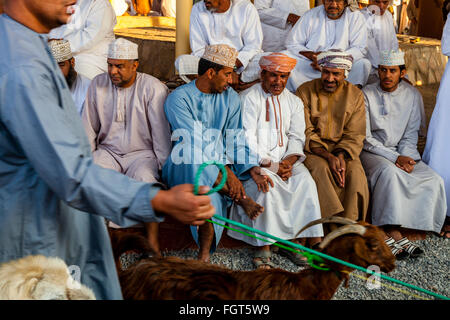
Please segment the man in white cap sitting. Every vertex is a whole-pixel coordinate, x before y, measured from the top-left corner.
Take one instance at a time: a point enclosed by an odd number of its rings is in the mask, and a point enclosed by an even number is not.
[[[368,83],[378,82],[378,63],[380,59],[380,51],[398,51],[399,46],[394,25],[394,21],[391,13],[387,10],[389,6],[393,4],[393,0],[370,0],[371,6],[365,8],[361,12],[366,19],[368,32],[368,39],[367,56],[372,65],[372,68]]]
[[[123,38],[119,38],[110,44],[108,55],[108,73],[104,73],[94,78],[89,88],[82,116],[86,132],[90,142],[94,162],[101,166],[121,172],[134,179],[146,182],[157,182],[160,177],[159,173],[171,150],[170,129],[164,113],[164,103],[168,93],[168,88],[156,78],[144,73],[137,72],[138,63],[138,45]],[[157,255],[159,253],[158,236],[158,227],[157,223],[145,224],[150,245]]]
[[[340,50],[352,55],[353,59],[353,67],[348,76],[348,81],[361,87],[365,85],[369,76],[371,68],[371,62],[366,58],[367,52],[367,34],[366,21],[360,11],[356,11],[352,12],[347,6],[347,0],[324,0],[322,5],[314,8],[305,13],[301,19],[297,22],[288,36],[285,43],[289,55],[297,59],[297,63],[296,68],[292,71],[287,87],[290,91],[295,92],[300,85],[306,82],[320,77],[320,68],[317,63],[317,56],[322,52],[333,50]]]
[[[113,41],[115,37],[113,29],[117,22],[115,13],[111,3],[107,0],[78,0],[75,6],[75,12],[68,23],[52,30],[49,34],[50,38],[61,39],[65,39],[69,41],[74,56],[76,61],[76,70],[80,73],[92,80],[97,75],[107,71],[107,66],[106,62],[109,43]]]
[[[262,212],[263,208],[246,195],[240,179],[249,179],[248,170],[257,165],[256,156],[252,156],[247,146],[242,128],[241,112],[239,96],[230,86],[231,82],[231,77],[238,53],[235,49],[227,45],[212,45],[206,47],[198,65],[198,75],[197,79],[179,87],[168,96],[164,109],[172,130],[172,139],[176,140],[173,149],[163,168],[163,180],[169,187],[188,182],[193,183],[200,165],[204,162],[214,160],[226,165],[227,179],[224,188],[218,193],[214,193],[209,196],[216,210],[216,214],[226,217],[230,199],[241,205],[249,216],[256,216]],[[215,251],[222,235],[223,228],[215,224],[206,223],[197,230],[196,226],[191,228],[192,235],[200,247],[198,259],[205,262],[209,261],[211,253]],[[210,186],[219,185],[222,175],[216,166],[207,166],[199,179],[200,184]]]
[[[240,93],[242,110],[243,127],[251,149],[258,154],[259,166],[253,167],[250,171],[252,178],[243,183],[247,195],[253,198],[259,204],[264,207],[264,212],[254,217],[249,217],[240,206],[233,205],[229,218],[254,228],[271,234],[282,239],[305,243],[308,237],[311,245],[317,243],[323,235],[322,226],[317,226],[302,233],[298,239],[297,232],[304,226],[310,222],[321,217],[319,202],[315,183],[306,167],[302,163],[305,158],[303,150],[305,141],[305,123],[302,100],[285,88],[290,72],[296,64],[296,60],[281,53],[273,53],[260,59],[261,73],[261,82]],[[241,233],[229,230],[228,235],[257,247],[253,262],[257,268],[269,268],[274,266],[270,259],[271,255],[270,243],[242,235]],[[298,265],[304,265],[306,261],[302,255],[285,250],[281,252],[287,253],[289,258]]]
[[[355,220],[364,220],[368,209],[369,195],[366,176],[362,167],[359,156],[362,150],[366,131],[365,120],[365,109],[362,91],[345,79],[352,66],[352,57],[344,52],[331,51],[322,53],[317,57],[318,63],[322,70],[321,78],[307,82],[298,88],[296,94],[302,99],[304,106],[306,128],[305,159],[304,164],[310,171],[315,181],[317,186],[322,216],[324,218],[335,215],[343,216]]]
[[[424,252],[405,237],[403,228],[426,231],[433,231],[439,233],[444,223],[447,206],[443,179],[422,161],[417,148],[418,136],[421,124],[421,110],[423,106],[422,96],[416,88],[402,80],[406,73],[404,57],[404,53],[400,51],[381,51],[378,70],[380,81],[367,86],[363,89],[365,100],[367,119],[367,130],[364,146],[364,150],[361,154],[361,160],[367,175],[372,196],[372,224],[383,227],[390,238],[386,240],[395,255],[400,259],[409,256],[416,257]]]
[[[249,62],[262,52],[262,47],[263,35],[260,20],[256,9],[253,4],[246,0],[205,0],[198,2],[193,6],[190,17],[190,45],[193,55],[200,57],[203,55],[206,46],[217,44],[226,44],[234,48],[238,51],[238,56],[236,60],[236,72],[232,74],[233,78],[232,85],[238,89],[244,88],[255,79],[246,77],[240,77],[243,71],[249,66]],[[260,57],[256,57],[257,61]]]
[[[91,80],[80,74],[75,71],[75,60],[71,51],[70,44],[67,40],[58,40],[54,39],[49,41],[49,45],[53,56],[58,64],[66,80],[68,86],[70,90],[78,112],[81,116],[83,106]]]

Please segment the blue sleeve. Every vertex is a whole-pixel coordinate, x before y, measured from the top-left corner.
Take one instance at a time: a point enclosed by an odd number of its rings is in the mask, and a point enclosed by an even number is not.
[[[81,122],[70,99],[70,93],[56,83],[63,78],[48,70],[46,66],[35,65],[14,69],[0,78],[0,118],[24,155],[24,166],[30,166],[29,175],[36,175],[38,179],[42,179],[55,194],[70,206],[82,211],[88,212],[102,216],[122,226],[130,226],[138,221],[147,222],[164,220],[162,216],[153,211],[150,201],[161,188],[158,184],[152,185],[135,181],[117,172],[102,168],[94,163],[90,151],[90,147]]]
[[[231,91],[230,93],[229,106],[229,110],[224,137],[226,146],[226,155],[229,162],[233,163],[233,170],[239,179],[244,180],[249,179],[248,170],[255,166],[258,166],[258,156],[249,146],[244,132],[242,123],[241,104],[239,96],[235,92]]]

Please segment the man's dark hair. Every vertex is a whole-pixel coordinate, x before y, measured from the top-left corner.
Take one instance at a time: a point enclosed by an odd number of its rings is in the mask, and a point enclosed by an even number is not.
[[[77,73],[71,63],[70,65],[68,75],[67,74],[66,80],[69,88],[72,88],[72,86],[74,83],[77,77]],[[70,60],[69,58],[69,62],[73,59],[75,58],[71,58]]]
[[[217,64],[208,60],[201,58],[200,59],[198,65],[198,76],[200,76],[204,74],[208,70],[212,68],[214,71],[218,72],[224,68],[224,66],[222,65]]]
[[[400,74],[403,70],[406,70],[406,65],[401,65],[399,66],[400,70]],[[400,80],[400,82],[404,79],[401,77]]]

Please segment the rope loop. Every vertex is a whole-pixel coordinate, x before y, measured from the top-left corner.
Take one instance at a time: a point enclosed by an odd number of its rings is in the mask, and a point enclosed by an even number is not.
[[[215,161],[207,161],[202,164],[199,168],[196,174],[194,182],[194,194],[198,196],[199,188],[199,180],[202,173],[205,168],[210,165],[214,165],[218,167],[222,174],[222,178],[219,184],[218,185],[207,192],[206,195],[208,195],[212,194],[221,190],[225,184],[227,180],[227,172],[224,165],[222,163]]]

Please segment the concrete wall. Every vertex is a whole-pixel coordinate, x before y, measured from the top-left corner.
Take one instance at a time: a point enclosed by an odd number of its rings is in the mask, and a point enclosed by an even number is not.
[[[138,69],[139,72],[147,73],[163,81],[167,81],[175,75],[175,68],[174,64],[175,58],[175,42],[169,42],[154,40],[140,39],[121,35],[121,37],[125,38],[139,45],[139,57],[140,63]]]

